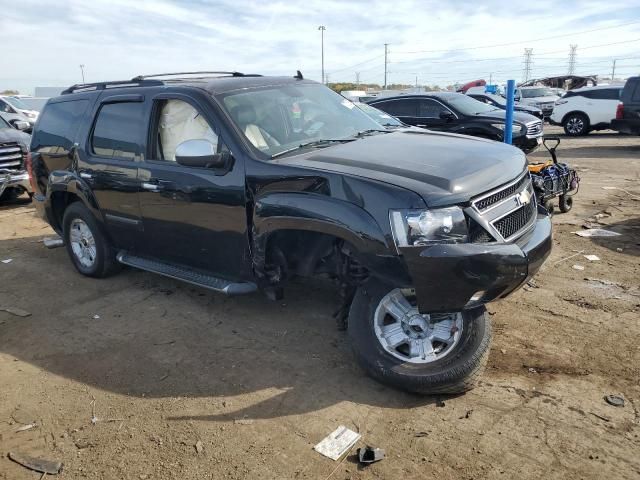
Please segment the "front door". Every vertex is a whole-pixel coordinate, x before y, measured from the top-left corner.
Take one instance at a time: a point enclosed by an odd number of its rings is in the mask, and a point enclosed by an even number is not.
[[[416,123],[417,126],[427,128],[434,130],[447,131],[453,129],[457,124],[457,116],[449,109],[437,100],[424,98],[419,100],[418,105],[418,111]]]
[[[231,165],[224,170],[179,165],[175,160],[176,147],[187,140],[203,139],[212,143],[218,153],[227,149],[227,144],[222,137],[214,115],[209,106],[198,103],[198,99],[179,94],[174,95],[160,94],[154,98],[151,113],[149,156],[140,166],[138,177],[142,187],[139,197],[144,233],[141,249],[144,255],[162,261],[188,267],[230,280],[248,279],[249,255],[245,193],[244,164],[237,156]]]

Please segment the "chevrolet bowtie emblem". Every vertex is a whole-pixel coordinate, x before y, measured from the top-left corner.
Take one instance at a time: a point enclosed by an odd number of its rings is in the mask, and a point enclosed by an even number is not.
[[[527,204],[529,203],[531,199],[531,195],[528,190],[525,190],[521,192],[515,197],[516,202],[518,206],[522,206]]]

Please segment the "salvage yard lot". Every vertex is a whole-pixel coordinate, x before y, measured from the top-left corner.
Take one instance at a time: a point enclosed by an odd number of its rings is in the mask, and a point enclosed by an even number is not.
[[[209,478],[385,478],[424,479],[533,478],[638,478],[640,474],[640,208],[640,139],[606,131],[575,139],[563,138],[558,158],[576,168],[583,181],[571,212],[554,216],[554,251],[532,283],[506,300],[489,306],[495,335],[489,364],[479,388],[459,397],[418,397],[389,389],[364,376],[356,366],[345,334],[336,329],[332,314],[339,298],[331,285],[321,281],[293,285],[282,302],[271,302],[261,295],[229,298],[149,273],[128,269],[107,280],[91,280],[76,273],[63,249],[47,250],[40,241],[52,231],[34,216],[32,206],[23,203],[0,207],[0,260],[13,259],[0,265],[0,306],[30,311],[26,318],[0,310],[0,479],[33,479],[38,476],[5,457],[10,450],[65,462],[62,478],[120,479]],[[340,424],[362,433],[361,443],[386,448],[387,458],[363,470],[349,457],[340,465],[312,451],[312,447]],[[597,221],[622,234],[612,239],[583,238],[571,233]],[[625,407],[612,407],[602,400],[606,394],[624,395]],[[584,254],[596,254],[601,260],[590,262]],[[16,433],[23,425],[33,423],[38,426]],[[545,158],[544,149],[530,156]],[[561,131],[548,126],[547,134]]]

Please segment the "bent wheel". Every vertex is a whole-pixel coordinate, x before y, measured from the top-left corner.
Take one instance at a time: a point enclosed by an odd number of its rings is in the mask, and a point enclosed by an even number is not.
[[[358,289],[350,310],[348,330],[354,352],[359,363],[369,375],[385,384],[408,391],[423,394],[446,393],[459,393],[473,388],[479,377],[488,358],[491,335],[490,322],[483,307],[461,312],[442,314],[420,314],[417,309],[415,295],[411,290],[393,288],[371,278],[366,284]]]

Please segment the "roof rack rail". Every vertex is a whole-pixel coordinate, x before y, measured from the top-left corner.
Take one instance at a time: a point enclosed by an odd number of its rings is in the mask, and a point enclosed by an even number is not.
[[[113,88],[118,88],[134,86],[154,86],[163,85],[163,81],[155,80],[133,79],[131,80],[117,81],[77,84],[73,85],[61,92],[61,95],[87,91],[102,90]]]
[[[175,72],[156,74],[145,75],[141,75],[137,76],[132,79],[134,81],[139,81],[144,80],[149,78],[164,77],[170,77],[184,75],[227,75],[235,77],[257,77],[262,75],[254,74],[245,74],[241,72],[233,71],[194,71],[190,72]]]

